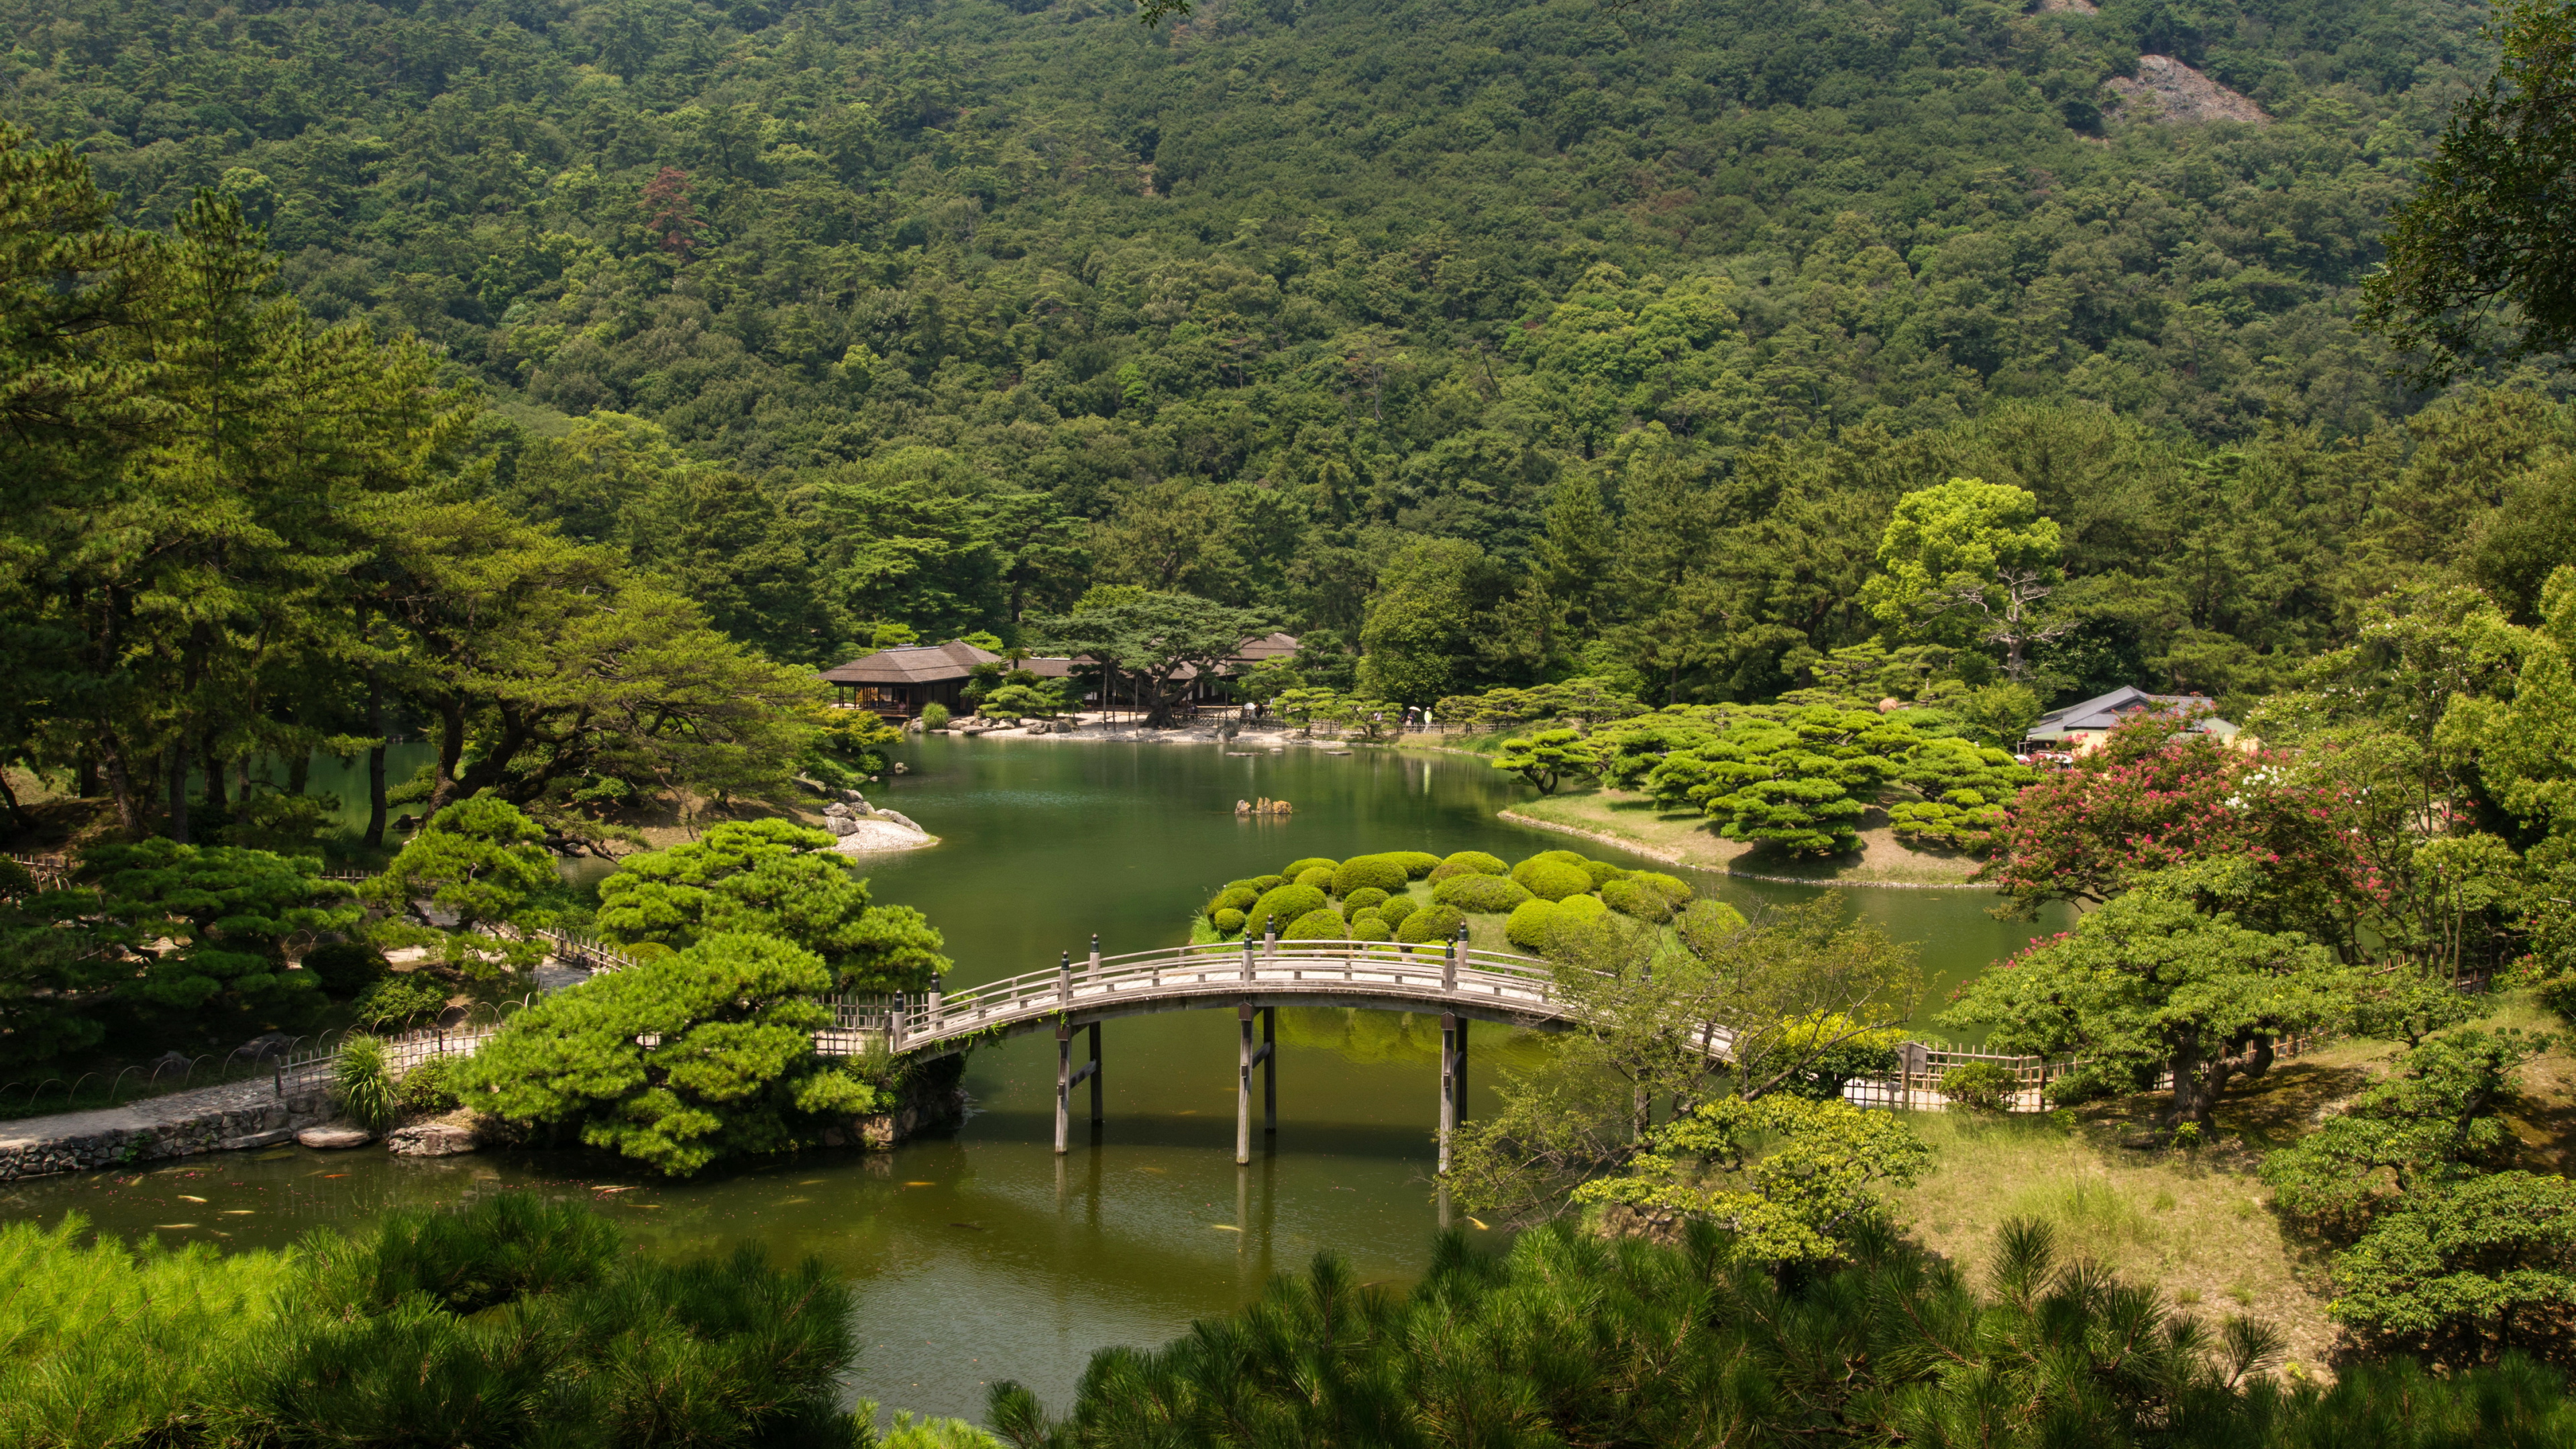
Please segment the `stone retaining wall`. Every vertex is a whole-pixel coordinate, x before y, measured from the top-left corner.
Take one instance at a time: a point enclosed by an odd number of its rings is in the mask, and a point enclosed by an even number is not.
[[[22,1124],[0,1123],[0,1182],[77,1171],[131,1165],[209,1152],[263,1147],[290,1140],[295,1130],[330,1120],[334,1113],[325,1088],[319,1083],[290,1089],[281,1100],[270,1083],[258,1083],[255,1093],[227,1087],[140,1101],[120,1108],[35,1119]],[[214,1098],[182,1103],[175,1098]]]

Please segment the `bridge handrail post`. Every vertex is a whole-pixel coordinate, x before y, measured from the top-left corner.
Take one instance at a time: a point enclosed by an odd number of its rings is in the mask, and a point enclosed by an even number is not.
[[[1099,935],[1095,932],[1091,935],[1090,949],[1086,973],[1086,984],[1097,985],[1099,981],[1102,957],[1101,956]]]
[[[944,1017],[944,995],[935,983],[926,994],[926,1008],[930,1029],[934,1032],[940,1028]]]
[[[1059,1005],[1070,1005],[1072,998],[1072,973],[1070,961],[1070,954],[1069,950],[1062,953],[1059,970],[1058,993]]]
[[[1465,949],[1466,927],[1462,924],[1457,937],[1448,943],[1443,958],[1442,981],[1443,991],[1456,991],[1459,958]]]
[[[1248,982],[1253,981],[1255,974],[1255,942],[1247,925],[1242,944],[1241,980]],[[1271,925],[1275,927],[1275,916],[1271,920]]]
[[[892,1055],[900,1051],[905,1033],[905,1011],[902,997],[898,992],[889,1010],[887,1036],[888,1054]]]

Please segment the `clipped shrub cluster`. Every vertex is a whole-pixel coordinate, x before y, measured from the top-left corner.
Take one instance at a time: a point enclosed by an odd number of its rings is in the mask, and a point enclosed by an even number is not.
[[[1434,889],[1433,895],[1436,902],[1474,913],[1507,913],[1532,897],[1532,892],[1509,877],[1480,874],[1463,874],[1440,882]]]
[[[1444,857],[1416,851],[1362,854],[1338,862],[1314,856],[1289,862],[1280,872],[1229,882],[1209,900],[1202,914],[1218,940],[1275,927],[1284,941],[1391,941],[1409,946],[1434,945],[1455,938],[1470,916],[1505,916],[1504,935],[1517,948],[1541,953],[1554,949],[1563,931],[1601,920],[1611,913],[1655,924],[1666,921],[1695,895],[1691,885],[1673,875],[1635,871],[1566,850],[1549,850],[1512,864],[1484,851],[1460,851]],[[1413,883],[1428,882],[1430,902],[1421,901]]]

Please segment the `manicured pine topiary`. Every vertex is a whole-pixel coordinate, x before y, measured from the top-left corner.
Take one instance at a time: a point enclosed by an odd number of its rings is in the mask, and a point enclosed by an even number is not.
[[[1248,913],[1251,930],[1262,931],[1269,929],[1267,923],[1274,919],[1283,927],[1311,911],[1324,907],[1329,903],[1320,889],[1300,884],[1282,885],[1263,894]]]
[[[1388,891],[1374,887],[1364,887],[1346,893],[1343,898],[1343,906],[1345,910],[1354,914],[1362,910],[1373,908],[1382,904],[1390,898]]]
[[[1230,936],[1238,934],[1244,930],[1248,919],[1244,911],[1237,909],[1221,909],[1214,914],[1210,922],[1220,934]]]
[[[1340,862],[1329,858],[1313,857],[1293,861],[1283,868],[1281,874],[1287,879],[1297,879],[1307,871],[1319,868],[1329,872],[1338,868]]]
[[[1247,885],[1235,885],[1225,889],[1208,904],[1207,913],[1212,919],[1221,912],[1232,910],[1239,915],[1253,907],[1259,898],[1259,893]]]
[[[1419,904],[1407,897],[1392,897],[1376,908],[1378,914],[1392,927],[1400,926],[1401,922],[1420,908]]]
[[[1332,887],[1337,895],[1346,896],[1357,889],[1374,888],[1391,892],[1403,889],[1410,878],[1402,865],[1382,856],[1359,856],[1347,860],[1335,871]]]
[[[1382,858],[1395,862],[1404,869],[1409,879],[1419,880],[1425,877],[1442,863],[1442,857],[1419,851],[1398,851],[1385,853]]]
[[[1333,887],[1335,868],[1313,867],[1298,873],[1295,878],[1296,884],[1314,888],[1329,895]]]
[[[1339,914],[1327,906],[1304,913],[1280,934],[1283,941],[1325,941],[1348,939],[1349,926]]]
[[[1434,904],[1411,912],[1397,925],[1395,938],[1398,942],[1416,944],[1440,942],[1454,936],[1465,921],[1464,915],[1453,907]]]
[[[1511,911],[1532,897],[1532,892],[1514,881],[1505,877],[1476,874],[1465,874],[1442,881],[1433,890],[1434,901],[1470,913],[1498,913]]]
[[[1551,859],[1535,858],[1515,868],[1511,877],[1533,895],[1552,901],[1589,893],[1592,888],[1591,878],[1579,865]]]

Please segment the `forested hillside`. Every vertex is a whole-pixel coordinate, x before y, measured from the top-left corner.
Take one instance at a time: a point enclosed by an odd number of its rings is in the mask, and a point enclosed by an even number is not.
[[[930,635],[1019,628],[1103,582],[1192,591],[1357,650],[1379,611],[1405,600],[1413,694],[1591,673],[1660,698],[1758,698],[1800,681],[1807,660],[1874,632],[1856,601],[1894,498],[1956,472],[2029,487],[2066,530],[2074,630],[2036,656],[2043,695],[2132,682],[2242,693],[2348,625],[2355,596],[2474,554],[2517,480],[2556,457],[2563,422],[2537,403],[2476,401],[2428,434],[2485,471],[2433,482],[2381,349],[2347,325],[2381,227],[2452,103],[2486,67],[2468,0],[2019,8],[1976,0],[1624,5],[1215,1],[1160,29],[1116,5],[840,0],[494,0],[490,3],[9,0],[4,114],[80,151],[129,224],[164,226],[204,187],[237,197],[314,321],[415,330],[490,398],[476,442],[494,497],[579,539],[616,545],[775,659],[825,661],[900,625]],[[2260,104],[2267,123],[2158,124],[2105,88],[2146,53],[2176,56]]]

